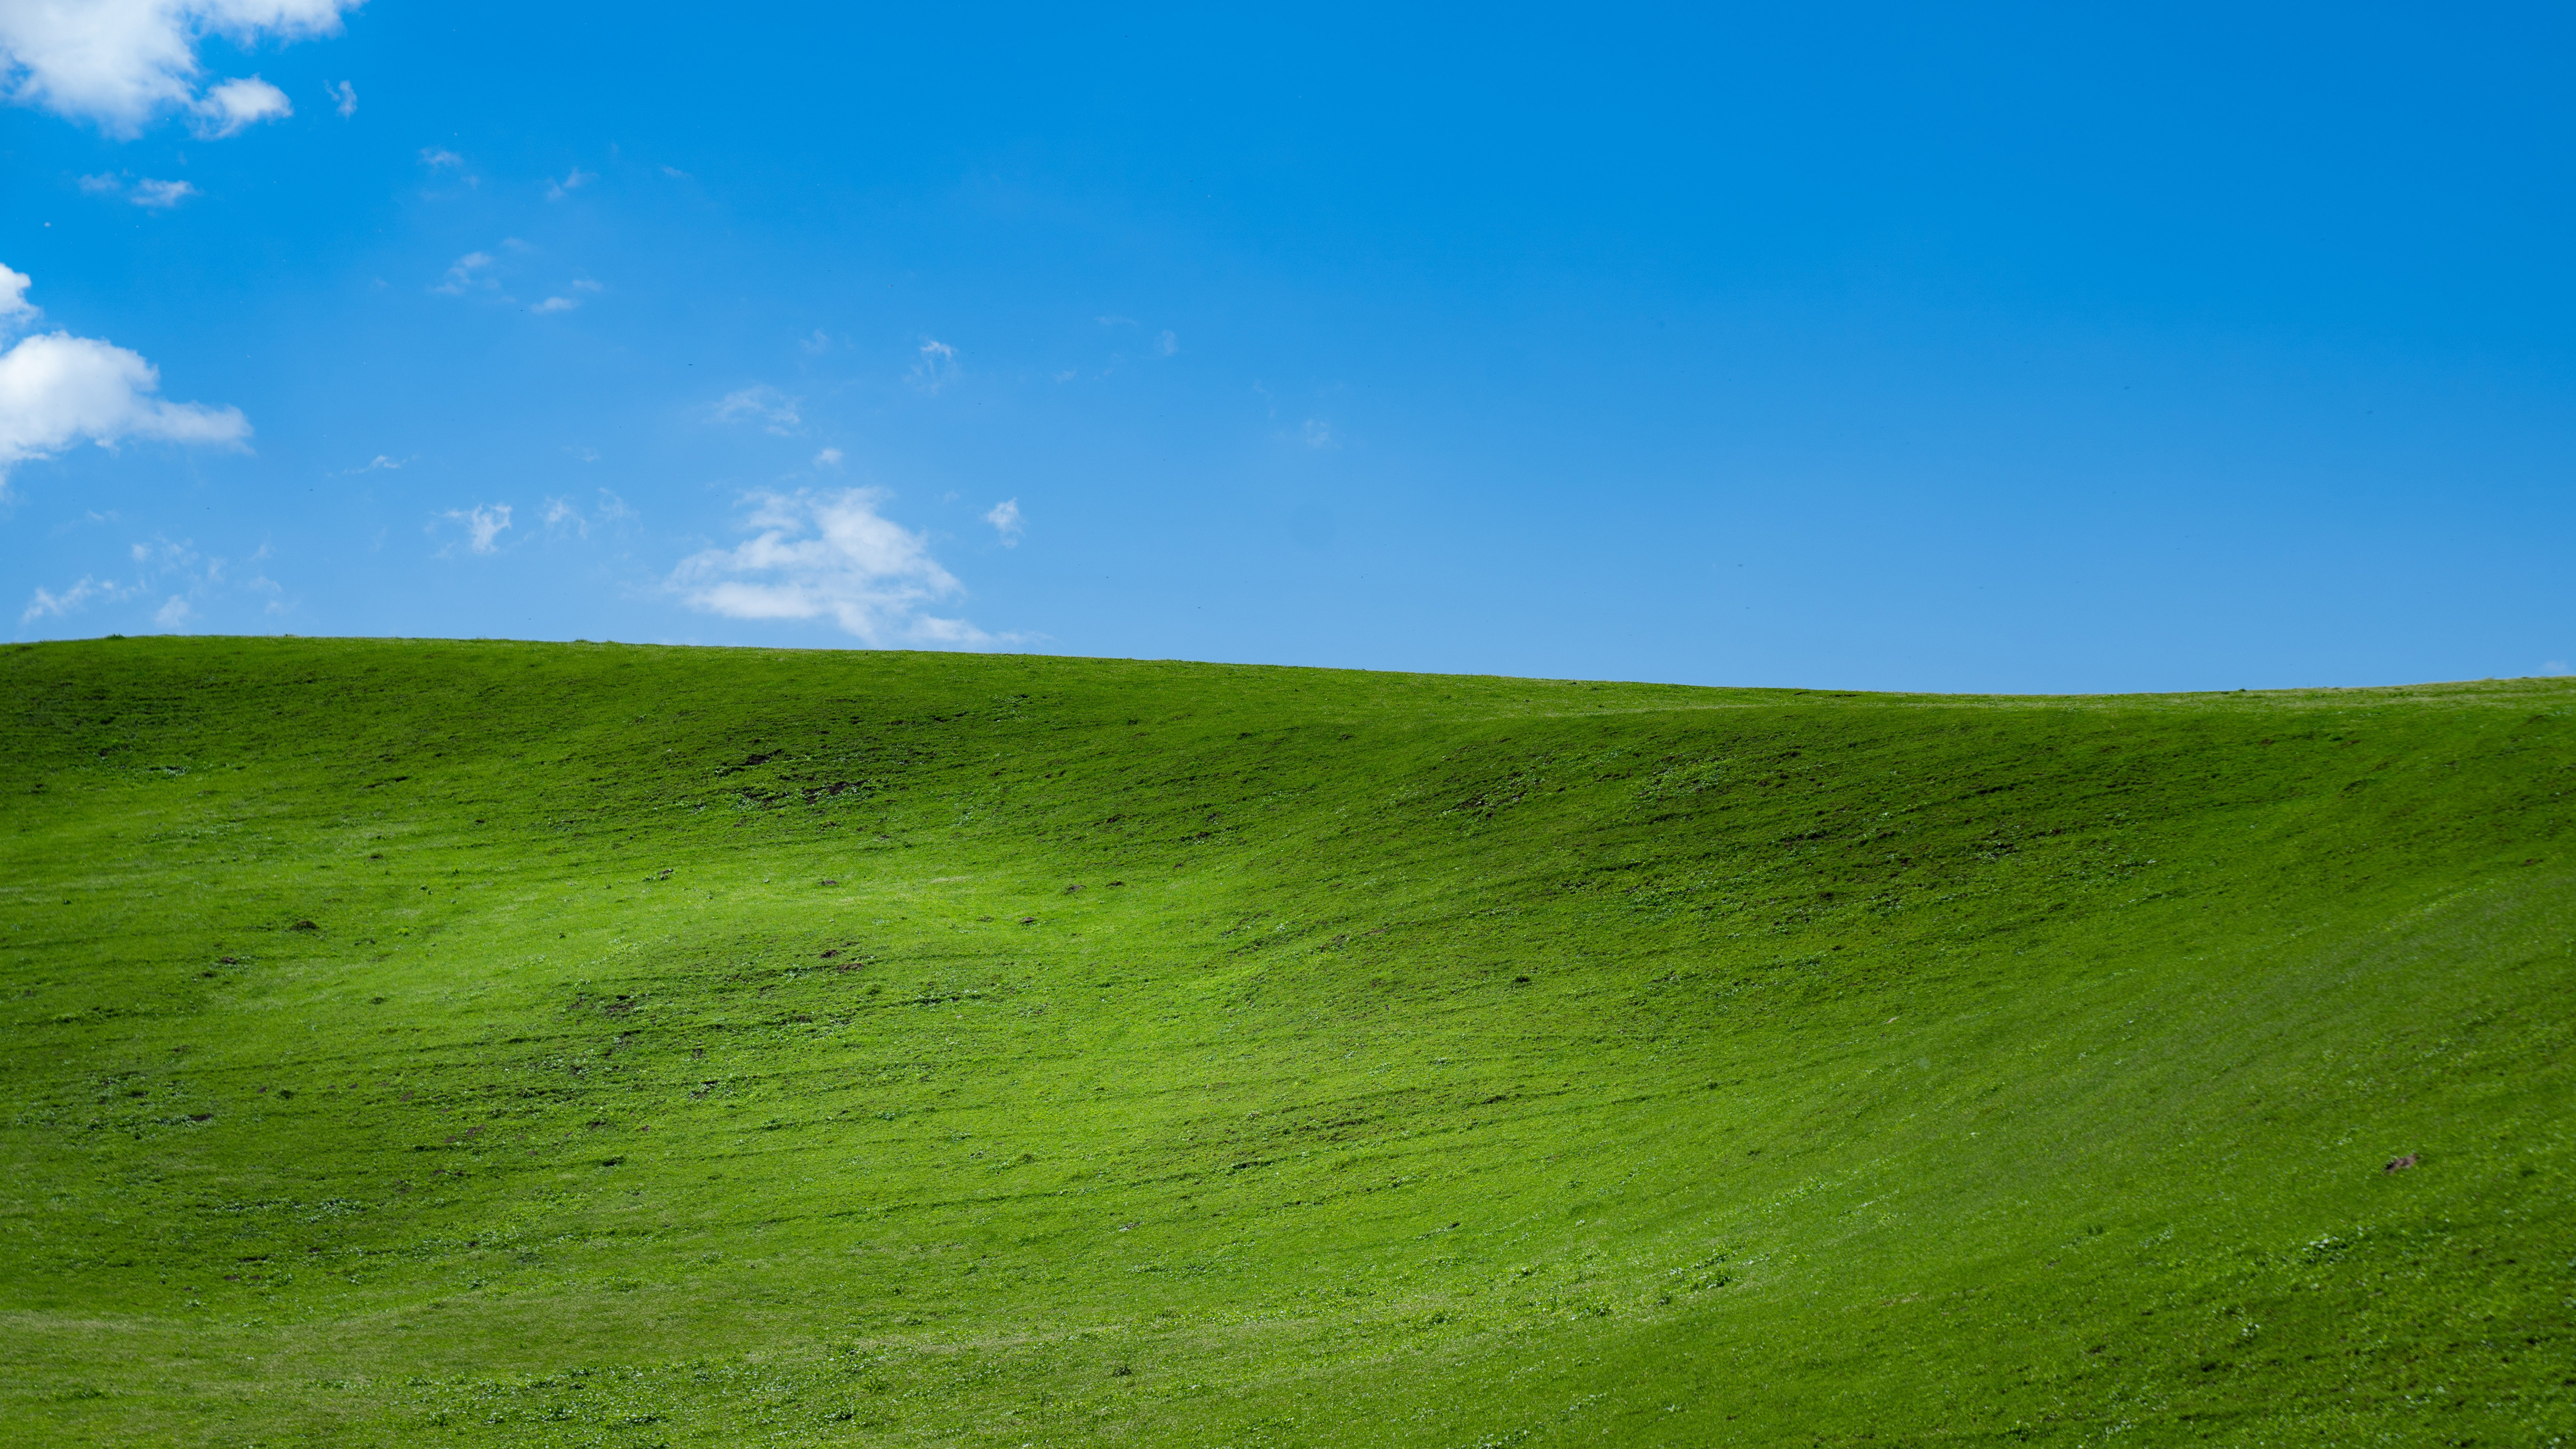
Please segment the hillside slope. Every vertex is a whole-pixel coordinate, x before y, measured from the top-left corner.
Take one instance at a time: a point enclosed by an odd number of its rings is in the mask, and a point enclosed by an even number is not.
[[[2576,999],[2576,680],[2188,697],[1928,699],[979,656],[355,641],[112,640],[0,650],[1,847],[0,1430],[42,1444],[1134,1445],[2543,1444],[2576,1430],[2570,1006]]]

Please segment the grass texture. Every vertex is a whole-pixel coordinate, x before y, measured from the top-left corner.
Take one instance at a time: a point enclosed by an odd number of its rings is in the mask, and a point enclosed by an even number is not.
[[[0,1440],[41,1445],[1406,1445],[2557,1445],[2576,1424],[2574,680],[2160,697],[1984,698],[1735,690],[1014,657],[469,642],[102,640],[0,649],[0,1004]]]

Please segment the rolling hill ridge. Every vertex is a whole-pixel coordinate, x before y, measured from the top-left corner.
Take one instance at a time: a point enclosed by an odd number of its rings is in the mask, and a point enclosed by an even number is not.
[[[5,1131],[0,1129],[0,1425],[30,1444],[1237,1445],[2547,1444],[2576,1430],[2576,1165],[2568,1003],[2576,1000],[2576,679],[2186,696],[2003,698],[1716,689],[1027,657],[405,641],[123,639],[0,650]]]

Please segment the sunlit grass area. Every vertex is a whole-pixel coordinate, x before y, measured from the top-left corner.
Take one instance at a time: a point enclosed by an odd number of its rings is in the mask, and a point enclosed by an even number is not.
[[[2547,1444],[2576,1429],[2569,1003],[2576,1000],[2576,877],[2565,848],[2576,759],[2576,680],[2174,697],[2006,699],[1751,691],[1038,658],[427,642],[112,640],[7,649],[0,978],[7,1004],[0,1338],[10,1439],[45,1444],[880,1444],[1421,1445],[1906,1443]]]

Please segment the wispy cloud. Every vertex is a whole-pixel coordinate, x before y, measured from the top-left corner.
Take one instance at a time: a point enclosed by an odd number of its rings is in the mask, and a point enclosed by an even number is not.
[[[77,337],[59,330],[23,338],[0,355],[0,486],[17,464],[51,457],[83,440],[111,449],[128,439],[146,439],[240,448],[252,431],[239,409],[161,400],[158,370],[137,353],[98,339]],[[32,279],[0,265],[0,327],[13,329],[32,323],[39,313],[24,299]]]
[[[598,180],[597,174],[585,171],[576,166],[560,181],[549,178],[546,193],[547,200],[561,200],[569,193]]]
[[[1179,350],[1179,345],[1175,331],[1165,329],[1158,334],[1155,345],[1157,355],[1168,357],[1176,354]]]
[[[255,76],[227,81],[214,86],[189,107],[191,129],[202,139],[230,138],[258,123],[292,116],[292,105],[283,91]]]
[[[197,188],[185,181],[174,181],[143,178],[136,183],[128,199],[135,205],[151,209],[168,209],[176,206],[187,198],[198,194]]]
[[[548,296],[530,308],[532,312],[541,315],[568,312],[580,306],[583,299],[579,296],[558,294]],[[598,281],[585,277],[576,277],[567,285],[566,292],[593,295],[601,294],[605,289]]]
[[[379,471],[398,471],[414,459],[410,457],[396,459],[379,453],[366,464],[356,468],[341,470],[340,476],[356,476]]]
[[[464,295],[468,290],[497,288],[497,279],[491,274],[497,259],[489,252],[475,251],[461,256],[450,266],[441,282],[430,289],[435,292],[448,295]]]
[[[765,383],[737,390],[725,396],[713,407],[713,417],[720,422],[751,420],[762,422],[767,431],[784,436],[802,424],[798,409],[800,399],[786,396]]]
[[[919,347],[914,364],[907,374],[907,380],[922,391],[935,393],[961,375],[956,348],[939,340],[926,338]]]
[[[997,504],[983,516],[984,520],[995,528],[1004,547],[1015,547],[1024,531],[1022,512],[1014,497]]]
[[[217,139],[291,110],[282,94],[256,77],[218,83],[201,95],[197,87],[205,69],[196,52],[205,35],[221,35],[244,47],[268,38],[289,41],[340,33],[341,15],[359,0],[122,0],[118,3],[74,3],[12,0],[0,4],[0,75],[10,101],[96,124],[110,135],[128,139],[171,110],[186,110],[202,135]]]
[[[588,513],[568,498],[549,496],[542,522],[548,531],[556,533],[568,532],[587,539],[592,523],[610,524],[632,517],[633,512],[618,495],[605,487],[597,490],[597,498]]]
[[[673,572],[669,585],[692,607],[730,618],[749,620],[830,620],[845,632],[872,646],[978,647],[1009,637],[991,635],[962,619],[929,613],[929,607],[964,595],[963,585],[931,556],[926,535],[903,528],[879,512],[888,495],[878,489],[856,488],[822,493],[756,494],[747,499],[750,538],[732,549],[709,549],[684,560]]]
[[[247,594],[260,599],[266,614],[274,616],[290,612],[282,587],[262,570],[270,552],[264,545],[241,562],[201,554],[191,541],[158,537],[131,545],[128,551],[134,571],[132,578],[118,579],[87,575],[59,592],[38,586],[20,616],[21,629],[46,617],[64,618],[92,607],[125,604],[157,594],[165,596],[150,616],[158,627],[169,630],[181,629],[201,617],[201,605],[222,598]]]
[[[86,575],[58,594],[42,586],[35,587],[30,601],[21,612],[21,628],[46,616],[63,617],[82,610],[94,601],[119,602],[140,592],[143,587],[140,583],[127,583]]]
[[[844,460],[843,451],[836,447],[826,447],[818,451],[813,461],[816,467],[838,468]]]
[[[357,108],[357,96],[352,82],[345,80],[325,85],[325,93],[333,99],[335,112],[345,119],[353,116]]]
[[[418,151],[419,162],[429,174],[432,185],[424,187],[421,194],[425,200],[455,200],[465,193],[451,189],[442,189],[434,184],[441,179],[450,177],[468,191],[479,189],[482,179],[474,170],[468,159],[456,151],[438,146],[426,146]]]
[[[1316,449],[1332,449],[1340,447],[1339,442],[1330,424],[1323,419],[1309,418],[1302,424],[1301,437],[1306,446]]]
[[[119,196],[135,205],[149,209],[168,209],[199,193],[197,188],[189,182],[143,178],[130,184],[123,175],[103,173],[78,177],[77,184],[83,192],[94,195]]]
[[[513,506],[505,504],[477,505],[469,509],[447,511],[438,516],[440,521],[459,523],[464,529],[468,548],[475,554],[488,555],[498,552],[498,536],[512,527]],[[433,531],[439,526],[433,522]]]

